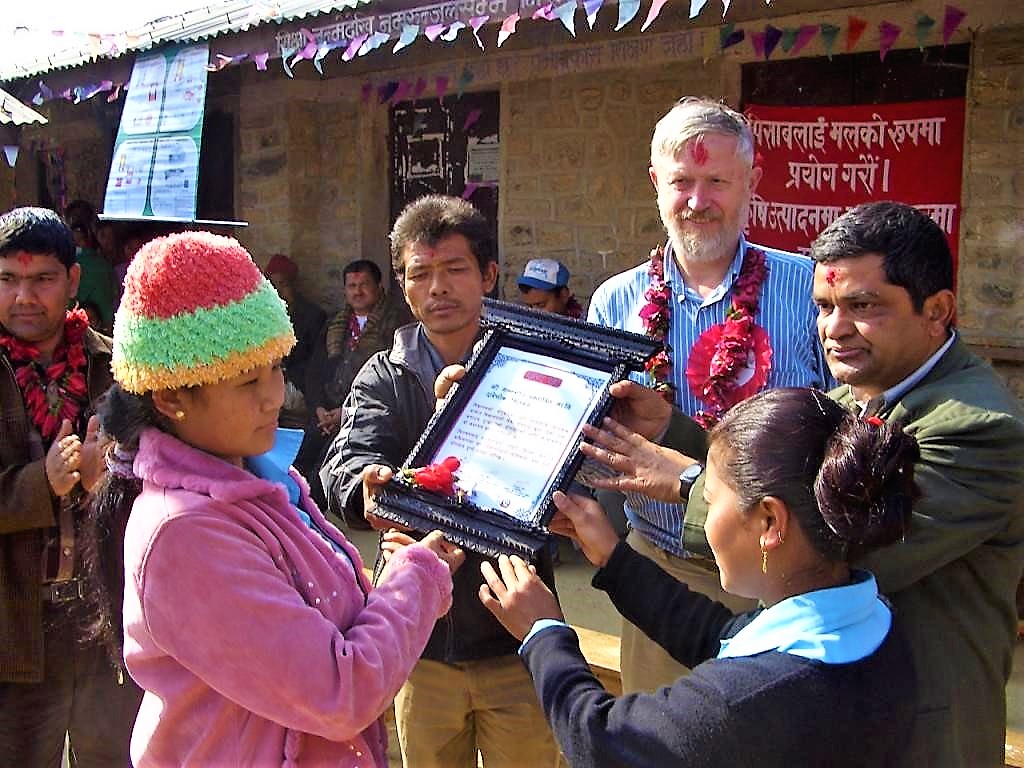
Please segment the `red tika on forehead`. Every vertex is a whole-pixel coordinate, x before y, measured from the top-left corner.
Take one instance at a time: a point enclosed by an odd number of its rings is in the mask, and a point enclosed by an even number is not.
[[[834,286],[838,278],[838,273],[836,269],[832,267],[829,267],[826,273],[826,281],[830,286]]]
[[[18,254],[17,259],[22,265],[26,267],[30,265],[33,258],[33,255],[27,252],[23,251]]]
[[[704,165],[707,161],[709,157],[708,151],[702,136],[698,135],[690,144],[690,153],[693,160],[698,166]]]

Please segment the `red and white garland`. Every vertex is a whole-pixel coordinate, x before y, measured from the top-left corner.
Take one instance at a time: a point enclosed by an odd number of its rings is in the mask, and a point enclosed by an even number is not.
[[[740,273],[732,287],[733,299],[724,322],[711,327],[698,338],[688,356],[686,374],[689,389],[706,407],[694,415],[695,420],[706,428],[712,427],[729,408],[757,392],[766,384],[771,365],[772,351],[768,334],[753,321],[759,306],[761,290],[768,273],[764,251],[747,245]],[[668,334],[671,311],[671,285],[664,280],[664,251],[659,247],[652,251],[649,272],[651,283],[644,295],[648,302],[639,312],[648,336],[664,343]],[[665,350],[648,362],[646,369],[654,387],[671,399],[675,389],[668,381],[672,366],[671,349],[666,345]]]
[[[9,334],[0,334],[0,346],[6,348],[15,370],[15,377],[23,396],[29,416],[47,444],[56,436],[64,419],[68,419],[74,424],[87,400],[87,383],[85,373],[87,361],[83,340],[89,320],[84,310],[76,309],[66,312],[63,339],[55,351],[51,362],[45,367],[37,362],[39,351],[36,345],[21,341]]]

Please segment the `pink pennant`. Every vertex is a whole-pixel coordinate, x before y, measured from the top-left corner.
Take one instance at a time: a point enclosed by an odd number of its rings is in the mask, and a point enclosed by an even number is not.
[[[351,40],[348,45],[342,56],[342,60],[345,62],[351,61],[355,57],[365,41],[369,38],[369,34],[362,34]]]
[[[652,23],[653,23],[660,13],[667,0],[654,0],[644,23],[641,28],[641,32],[645,32]]]
[[[440,75],[435,77],[437,96],[439,99],[443,99],[447,92],[449,82],[449,78],[446,76]]]
[[[880,60],[884,61],[887,54],[891,49],[900,35],[901,31],[901,27],[888,21],[882,21],[879,26],[879,50]]]
[[[310,60],[315,56],[318,49],[318,45],[314,36],[311,31],[303,27],[300,31],[307,41],[305,46],[297,52],[292,62],[293,64],[300,60]]]
[[[789,55],[795,56],[813,39],[819,28],[814,25],[804,25],[799,28],[792,48]]]
[[[107,97],[107,102],[111,103],[115,101],[119,98],[122,88],[122,84],[118,83],[120,84],[116,84],[114,88]]]
[[[253,60],[255,64],[257,71],[267,71],[267,64],[269,57],[269,52],[265,51],[253,55]]]
[[[503,22],[499,30],[497,41],[497,46],[500,48],[503,43],[512,35],[516,32],[516,26],[520,18],[519,13],[517,12],[508,16]]]
[[[416,99],[420,98],[425,91],[427,87],[427,82],[425,78],[419,77],[417,80],[413,94],[413,98]]]
[[[482,109],[476,108],[469,112],[466,117],[462,128],[463,134],[478,121],[482,113]]]
[[[750,32],[750,41],[754,51],[755,57],[763,60],[765,51],[765,32]]]
[[[548,3],[537,8],[532,15],[532,20],[539,20],[553,21],[556,17],[553,11],[553,3]]]
[[[479,31],[482,26],[486,24],[490,17],[489,15],[470,18],[469,23],[476,43],[481,50],[485,50],[485,47],[479,35]]]
[[[413,89],[413,83],[402,79],[399,83],[394,93],[391,97],[391,102],[396,103],[403,101]]]
[[[445,24],[434,24],[427,26],[424,30],[424,34],[431,43],[435,42],[438,37],[442,34],[446,26]]]
[[[468,200],[475,192],[479,188],[480,184],[473,182],[467,182],[465,186],[464,190],[461,196],[463,200]]]
[[[945,9],[942,37],[944,46],[948,44],[953,35],[959,27],[963,20],[967,15],[965,11],[953,5],[947,5]]]

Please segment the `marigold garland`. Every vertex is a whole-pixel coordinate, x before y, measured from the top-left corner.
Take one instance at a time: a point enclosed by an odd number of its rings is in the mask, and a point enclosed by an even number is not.
[[[63,339],[55,350],[51,362],[45,366],[37,362],[40,353],[37,345],[21,341],[9,334],[0,334],[0,346],[6,348],[15,370],[15,379],[21,390],[27,411],[33,424],[38,428],[45,443],[49,444],[57,434],[64,418],[75,424],[87,400],[87,383],[85,373],[87,362],[83,340],[89,321],[84,310],[76,309],[67,312],[64,323]]]

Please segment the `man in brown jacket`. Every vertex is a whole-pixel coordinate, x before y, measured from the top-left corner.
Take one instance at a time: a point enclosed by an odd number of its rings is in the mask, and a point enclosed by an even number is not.
[[[75,766],[122,767],[128,763],[128,744],[141,693],[109,660],[105,649],[98,644],[81,642],[89,616],[83,588],[79,539],[83,498],[100,480],[105,468],[96,433],[97,420],[90,420],[94,402],[110,384],[110,340],[89,329],[82,310],[66,311],[81,277],[72,234],[52,210],[21,207],[0,216],[0,555],[0,753],[6,766],[60,766],[67,733]]]

